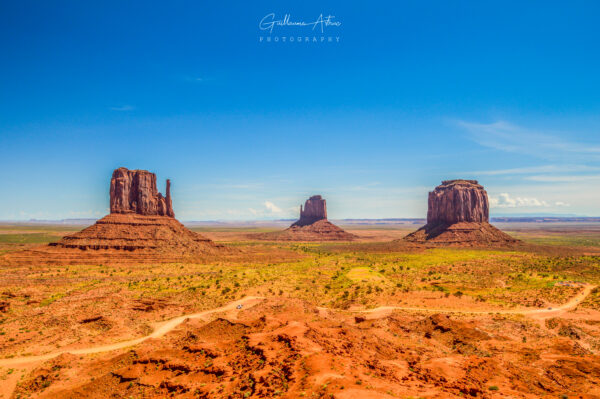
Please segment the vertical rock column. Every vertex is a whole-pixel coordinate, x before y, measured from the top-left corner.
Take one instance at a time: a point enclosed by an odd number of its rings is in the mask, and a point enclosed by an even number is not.
[[[170,217],[175,217],[172,205],[172,200],[170,191],[171,183],[169,179],[167,179],[166,184],[166,215]]]

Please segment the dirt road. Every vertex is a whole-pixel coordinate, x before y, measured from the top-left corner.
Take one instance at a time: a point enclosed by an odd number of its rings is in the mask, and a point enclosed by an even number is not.
[[[157,325],[155,331],[146,336],[109,345],[61,351],[38,356],[17,357],[8,359],[0,359],[0,367],[30,364],[48,360],[65,353],[69,353],[77,355],[91,354],[117,350],[136,345],[150,338],[160,338],[175,328],[185,320],[205,317],[217,313],[237,310],[238,305],[248,308],[263,300],[264,298],[250,296],[214,309],[192,314],[180,316]],[[596,286],[590,285],[584,285],[582,291],[563,305],[541,309],[494,310],[486,311],[472,311],[461,309],[422,308],[414,307],[385,306],[367,310],[354,311],[354,313],[368,314],[368,319],[374,319],[388,316],[393,310],[400,310],[424,312],[446,313],[481,314],[521,314],[540,318],[553,317],[575,308],[587,297]],[[327,308],[318,308],[323,311]]]
[[[68,353],[76,355],[92,354],[116,350],[136,345],[150,338],[159,338],[171,331],[187,319],[191,319],[202,318],[217,313],[232,311],[236,311],[240,304],[244,310],[255,305],[265,298],[249,296],[236,301],[232,302],[224,306],[217,308],[197,313],[180,316],[170,320],[157,324],[155,330],[150,334],[146,336],[109,345],[61,351],[38,356],[34,356],[18,357],[6,359],[0,359],[0,367],[4,367],[34,363],[51,359],[64,353]]]
[[[537,308],[529,309],[499,310],[479,311],[475,311],[463,309],[452,309],[430,308],[392,306],[384,306],[366,310],[361,310],[353,311],[357,313],[369,314],[368,319],[374,319],[386,317],[394,310],[400,310],[422,312],[445,313],[480,314],[519,314],[541,318],[545,318],[554,317],[573,309],[579,305],[591,292],[597,286],[585,284],[583,290],[564,304],[556,307],[550,307],[542,309]]]

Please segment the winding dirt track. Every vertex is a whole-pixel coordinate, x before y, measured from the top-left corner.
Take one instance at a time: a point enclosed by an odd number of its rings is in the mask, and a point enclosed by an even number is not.
[[[355,311],[355,313],[365,313],[369,315],[371,319],[385,317],[395,310],[399,310],[423,312],[446,313],[479,314],[520,314],[529,316],[546,318],[547,317],[554,317],[573,309],[579,305],[591,292],[597,286],[585,284],[582,291],[562,305],[555,307],[550,307],[542,309],[535,308],[531,309],[500,310],[478,311],[474,311],[462,309],[419,308],[417,307],[383,306],[372,309]]]
[[[180,316],[157,325],[157,327],[150,335],[109,345],[68,350],[37,356],[18,357],[6,359],[0,359],[0,367],[30,364],[48,360],[65,353],[77,355],[92,354],[117,350],[136,345],[148,339],[161,337],[174,329],[187,319],[193,319],[205,317],[217,313],[237,310],[239,304],[245,308],[252,307],[266,298],[249,296],[221,307],[197,313]],[[553,317],[575,308],[587,297],[596,286],[590,285],[584,285],[581,292],[564,304],[557,307],[542,309],[501,310],[477,311],[445,309],[385,306],[367,310],[356,311],[353,313],[364,313],[369,314],[369,319],[385,317],[395,310],[400,310],[424,312],[476,314],[519,314],[531,316]],[[328,309],[320,307],[320,311]]]
[[[248,296],[221,307],[197,313],[180,316],[170,320],[158,324],[156,329],[149,335],[135,339],[124,341],[109,345],[67,350],[36,356],[17,357],[6,359],[0,359],[0,367],[5,366],[24,365],[22,364],[34,363],[51,359],[65,353],[77,355],[92,354],[117,350],[136,345],[146,340],[153,338],[159,338],[171,331],[187,319],[193,319],[202,318],[217,313],[237,310],[238,305],[242,305],[242,307],[246,309],[255,305],[264,299],[263,297]]]

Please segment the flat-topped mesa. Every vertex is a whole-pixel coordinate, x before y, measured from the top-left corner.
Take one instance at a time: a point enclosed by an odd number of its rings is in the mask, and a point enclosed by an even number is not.
[[[429,193],[428,202],[428,206],[427,223],[431,225],[436,224],[445,224],[449,225],[460,222],[475,222],[480,223],[489,221],[489,203],[487,193],[483,187],[475,180],[449,180],[441,182],[442,184]]]
[[[305,203],[304,208],[300,204],[300,219],[291,226],[303,226],[312,224],[320,220],[327,220],[326,200],[320,195],[314,195],[309,198]]]
[[[446,180],[429,193],[428,202],[427,224],[416,231],[404,237],[403,241],[426,244],[439,245],[482,246],[503,246],[516,244],[518,241],[489,223],[489,203],[486,191],[476,180]]]
[[[122,167],[114,170],[111,180],[110,189],[110,213],[124,214],[131,213],[143,215],[150,215],[174,217],[170,189],[170,180],[167,180],[166,187],[166,197],[158,192],[156,184],[156,175],[146,170],[129,170],[126,168]]]

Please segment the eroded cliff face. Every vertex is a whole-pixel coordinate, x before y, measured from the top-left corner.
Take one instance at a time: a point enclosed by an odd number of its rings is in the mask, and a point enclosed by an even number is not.
[[[427,224],[418,230],[404,237],[404,241],[419,243],[442,245],[475,246],[502,246],[513,245],[519,241],[489,224],[489,203],[486,191],[476,180],[447,180],[429,193],[428,202]]]
[[[158,192],[156,184],[156,174],[143,170],[129,170],[123,167],[115,170],[112,175],[110,187],[110,212],[120,214],[131,213],[143,215],[153,215],[174,217],[170,192],[170,180],[167,180],[166,191],[166,197]]]
[[[300,219],[293,225],[303,226],[307,225],[312,224],[320,220],[326,220],[327,218],[326,200],[320,195],[314,195],[309,198],[305,203],[304,208],[300,207]]]
[[[489,205],[487,193],[483,187],[475,180],[451,180],[447,181],[443,181],[441,185],[436,187],[433,191],[429,193],[427,221],[428,224],[446,224],[448,225],[461,222],[475,222],[480,223],[489,221]]]
[[[113,172],[110,185],[110,214],[99,220],[93,225],[79,232],[65,236],[60,241],[48,244],[51,249],[47,253],[48,258],[57,257],[77,262],[95,261],[99,259],[103,262],[121,261],[152,262],[170,261],[187,256],[192,257],[210,255],[230,251],[224,247],[197,233],[189,230],[174,218],[170,192],[170,180],[166,181],[166,197],[157,191],[155,174],[142,170],[130,170],[120,167]]]

